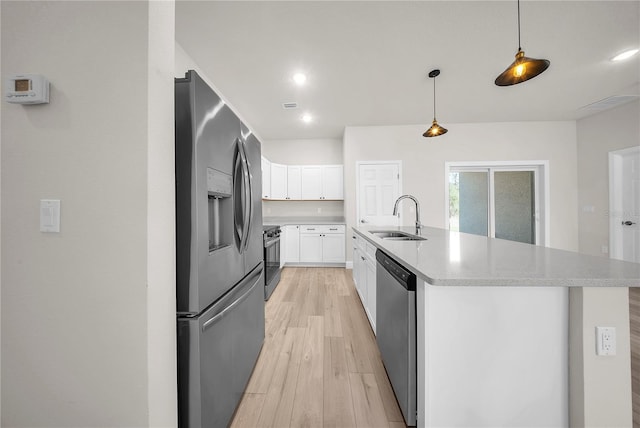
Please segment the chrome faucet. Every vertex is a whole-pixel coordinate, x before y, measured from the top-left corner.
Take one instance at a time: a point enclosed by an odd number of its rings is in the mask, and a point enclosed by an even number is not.
[[[418,200],[414,196],[406,194],[399,197],[395,202],[393,213],[394,216],[398,215],[398,209],[400,201],[407,198],[412,200],[416,206],[416,218],[415,222],[416,230],[416,234],[419,234],[423,224],[420,223],[420,208]]]

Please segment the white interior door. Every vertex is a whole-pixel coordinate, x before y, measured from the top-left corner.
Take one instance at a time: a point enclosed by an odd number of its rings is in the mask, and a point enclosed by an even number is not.
[[[611,257],[617,259],[640,263],[640,146],[609,153],[610,179],[610,239]]]
[[[394,203],[401,193],[401,165],[400,161],[394,161],[390,162],[360,162],[357,164],[358,168],[357,207],[357,220],[360,225],[398,225],[399,221],[398,217],[392,215]]]

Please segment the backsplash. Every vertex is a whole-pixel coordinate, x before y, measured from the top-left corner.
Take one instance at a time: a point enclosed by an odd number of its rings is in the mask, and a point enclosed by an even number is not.
[[[344,201],[263,201],[263,217],[289,217],[293,216],[326,217],[344,217]]]

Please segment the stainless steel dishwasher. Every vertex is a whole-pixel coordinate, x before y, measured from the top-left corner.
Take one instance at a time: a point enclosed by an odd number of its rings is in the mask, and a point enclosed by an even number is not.
[[[377,265],[376,269],[377,297],[376,308],[377,312],[376,329],[376,338],[383,362],[405,420],[407,426],[416,426],[417,402],[416,334],[416,299],[415,294],[416,276],[380,250],[376,250]]]

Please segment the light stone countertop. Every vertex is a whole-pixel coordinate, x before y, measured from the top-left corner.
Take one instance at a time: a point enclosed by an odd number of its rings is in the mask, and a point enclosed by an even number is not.
[[[378,230],[398,230],[414,234],[415,227],[375,226],[353,227],[355,232],[400,263],[428,283],[437,286],[535,286],[592,287],[640,287],[640,264],[521,243],[428,227],[423,227],[420,235],[428,239],[421,241],[405,241],[383,240],[368,232]]]
[[[345,224],[345,220],[344,217],[316,217],[298,216],[296,217],[293,216],[289,217],[263,217],[263,225],[302,225],[316,224],[320,225],[331,224]]]

